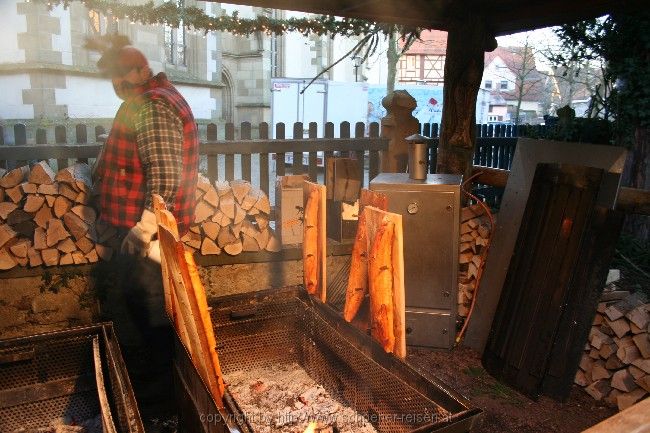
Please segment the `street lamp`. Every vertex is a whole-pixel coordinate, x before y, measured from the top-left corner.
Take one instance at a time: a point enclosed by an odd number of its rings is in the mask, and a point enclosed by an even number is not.
[[[362,63],[362,58],[359,56],[355,56],[357,55],[351,57],[352,62],[353,60],[353,64],[355,71],[355,82],[358,82],[358,69],[361,67]]]

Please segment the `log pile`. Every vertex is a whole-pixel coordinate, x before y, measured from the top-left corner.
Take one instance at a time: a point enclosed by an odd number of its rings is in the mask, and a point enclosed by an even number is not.
[[[475,204],[461,209],[461,218],[459,248],[458,300],[458,315],[462,318],[467,318],[477,284],[480,270],[481,270],[487,257],[487,247],[491,234],[491,227],[490,222],[482,206],[478,204]]]
[[[40,265],[49,266],[94,263],[101,259],[109,260],[116,245],[116,231],[97,221],[97,213],[89,203],[92,185],[90,165],[78,163],[62,170],[55,174],[47,162],[42,161],[30,167],[23,166],[4,173],[0,180],[0,270],[6,270],[19,266],[35,267]]]
[[[265,193],[244,180],[218,181],[213,184],[206,178],[200,175],[197,183],[195,219],[188,232],[181,239],[189,250],[193,252],[197,251],[204,255],[215,255],[224,252],[230,255],[237,255],[243,251],[264,251],[277,252],[282,248],[277,236],[269,225],[270,213],[270,202]]]
[[[642,296],[618,289],[614,284],[610,284],[602,295],[583,355],[574,382],[597,400],[602,400],[623,410],[650,394],[650,304]]]

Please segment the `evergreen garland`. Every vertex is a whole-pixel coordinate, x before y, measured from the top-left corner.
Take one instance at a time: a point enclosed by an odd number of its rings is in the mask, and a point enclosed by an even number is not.
[[[394,25],[373,22],[361,19],[324,16],[301,18],[276,19],[265,16],[258,16],[252,19],[240,18],[236,12],[229,16],[225,15],[215,17],[207,15],[203,10],[193,6],[186,7],[177,5],[176,2],[165,2],[157,6],[151,1],[141,5],[127,5],[114,0],[31,0],[32,2],[46,4],[50,9],[56,6],[62,5],[67,9],[73,1],[82,2],[86,8],[100,12],[118,19],[124,19],[144,24],[177,27],[182,25],[189,30],[199,31],[205,34],[214,31],[230,32],[236,35],[246,36],[259,32],[278,35],[290,32],[298,32],[305,36],[313,34],[321,36],[327,34],[331,35],[356,36],[382,33],[386,35],[395,29]],[[399,29],[403,35],[412,33],[415,29]]]

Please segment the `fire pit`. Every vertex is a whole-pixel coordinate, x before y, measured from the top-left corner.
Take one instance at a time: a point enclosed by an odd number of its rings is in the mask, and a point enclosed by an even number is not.
[[[0,432],[87,432],[102,431],[99,399],[95,371],[93,341],[99,342],[105,390],[117,433],[143,433],[142,424],[125,367],[111,324],[100,324],[61,331],[0,341]]]
[[[287,288],[282,290],[258,292],[221,298],[213,307],[212,316],[221,364],[226,381],[233,380],[233,392],[226,391],[223,410],[218,409],[207,392],[180,341],[176,341],[175,373],[176,393],[183,430],[190,432],[290,432],[304,427],[294,420],[280,426],[272,420],[274,413],[268,413],[268,429],[250,419],[256,416],[242,399],[242,391],[263,392],[269,381],[259,372],[272,371],[272,382],[282,382],[280,375],[296,370],[293,365],[299,366],[318,385],[306,385],[269,412],[293,411],[289,404],[308,404],[305,393],[317,399],[325,395],[335,401],[336,408],[321,422],[333,432],[341,431],[336,422],[336,413],[349,414],[347,408],[353,409],[361,422],[365,421],[381,433],[422,432],[469,432],[476,422],[481,411],[469,408],[467,400],[433,378],[426,378],[399,359],[386,353],[366,335],[343,321],[335,310],[309,297],[300,289]],[[317,421],[319,413],[311,413]]]

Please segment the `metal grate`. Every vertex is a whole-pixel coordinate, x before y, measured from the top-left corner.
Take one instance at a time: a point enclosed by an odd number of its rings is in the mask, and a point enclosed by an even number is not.
[[[335,398],[369,419],[380,433],[405,433],[450,416],[449,412],[409,384],[392,375],[388,370],[356,348],[306,302],[298,298],[275,298],[271,296],[258,303],[243,305],[222,305],[215,309],[212,314],[215,325],[224,375],[234,371],[251,369],[277,363],[298,362],[314,380],[319,383]],[[230,319],[230,313],[242,308],[251,310],[248,316],[239,320]]]
[[[129,383],[118,348],[114,343],[111,324],[97,325],[10,340],[0,341],[0,432],[11,432],[26,429],[48,428],[53,421],[63,418],[76,423],[95,418],[100,412],[100,408],[94,373],[92,340],[99,332],[100,336],[104,376],[109,379],[106,384],[111,407],[119,433],[142,433],[141,423]]]

